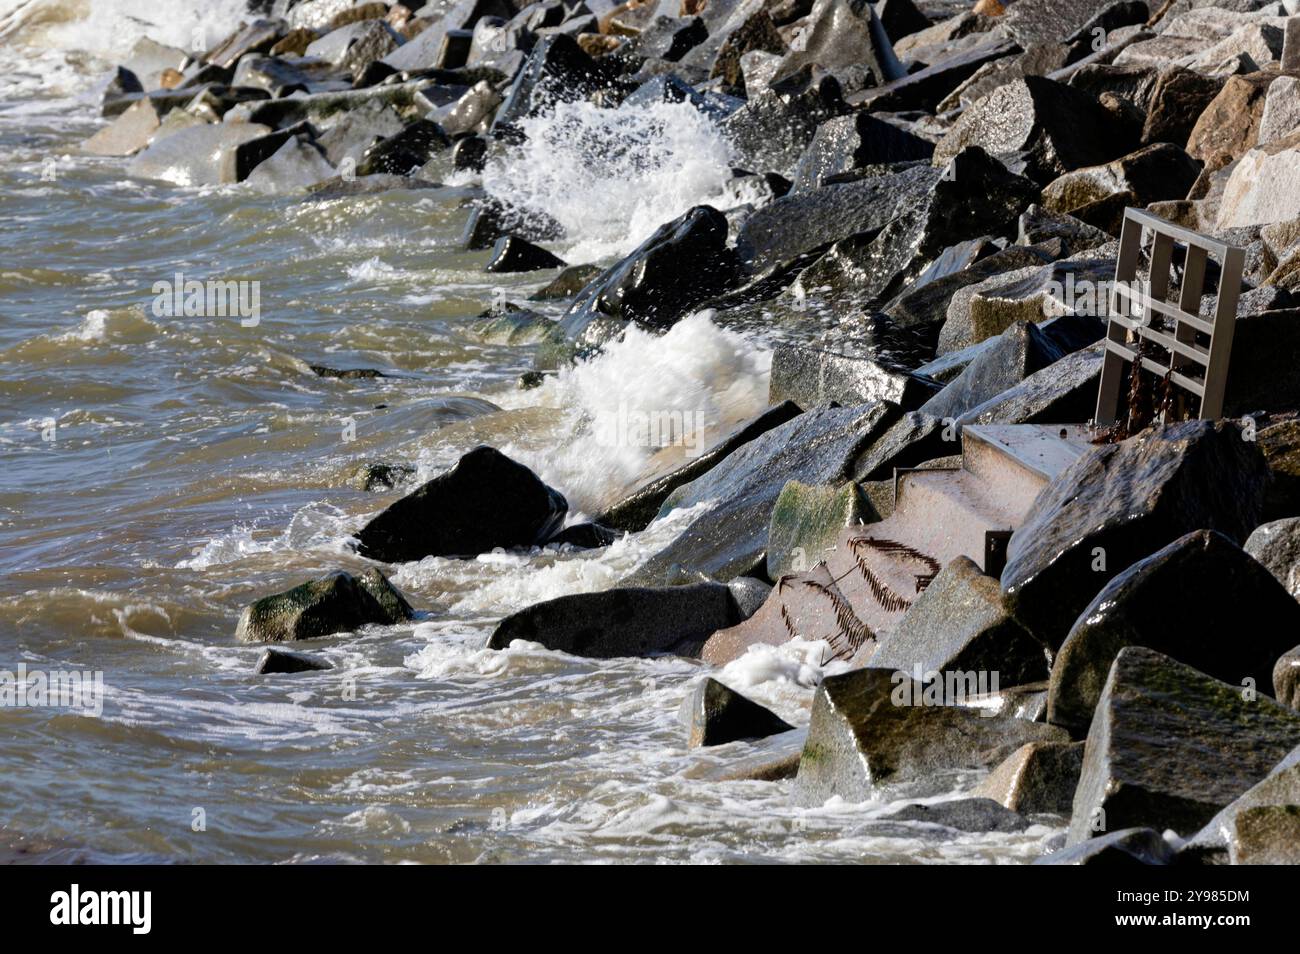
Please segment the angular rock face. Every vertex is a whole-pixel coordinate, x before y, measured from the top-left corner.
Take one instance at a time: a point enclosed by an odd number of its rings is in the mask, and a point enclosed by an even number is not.
[[[1074,846],[1105,832],[1139,826],[1191,835],[1262,778],[1300,742],[1300,714],[1279,706],[1266,696],[1245,700],[1240,686],[1224,684],[1149,648],[1133,646],[1122,649],[1113,664],[1088,734],[1081,776],[1066,843]]]
[[[1050,260],[1050,256],[1040,249],[1012,246],[981,259],[959,271],[937,277],[923,284],[920,279],[881,309],[902,326],[941,325],[945,320],[953,296],[963,288],[978,284],[1001,273],[1034,266],[1038,268]]]
[[[356,173],[362,176],[377,174],[410,175],[426,163],[435,154],[451,147],[451,140],[437,123],[422,118],[407,126],[399,132],[374,144],[365,150],[357,164]]]
[[[1056,41],[1069,36],[1099,18],[1107,8],[1119,6],[1114,0],[1081,0],[1065,5],[1048,0],[1017,0],[1012,4],[1008,4],[1005,19],[1006,29],[1023,45]],[[1145,14],[1134,17],[1119,17],[1118,21],[1108,25],[1107,29],[1113,29],[1127,22],[1137,23],[1145,19]]]
[[[558,103],[583,99],[606,84],[606,69],[582,50],[573,38],[565,34],[555,34],[541,38],[531,52],[524,67],[516,77],[496,117],[492,130],[499,131],[524,119],[544,113]],[[394,63],[391,56],[387,62]]]
[[[720,630],[709,637],[701,653],[702,660],[720,667],[744,655],[750,647],[758,644],[779,645],[797,637],[806,641],[825,641],[828,645],[828,656],[846,660],[854,657],[875,638],[857,617],[825,566],[819,564],[808,572],[791,574],[780,577],[765,601],[752,616],[735,626]]]
[[[745,54],[756,51],[774,54],[785,54],[789,50],[771,17],[766,11],[760,11],[747,18],[742,25],[728,34],[719,48],[710,71],[710,78],[721,78],[728,87],[744,89],[745,85],[741,61]],[[754,95],[758,95],[759,90],[753,90]]]
[[[1219,229],[1247,227],[1288,221],[1300,215],[1300,131],[1244,153],[1232,172],[1219,205],[1217,223]]]
[[[721,745],[736,741],[761,739],[795,729],[764,706],[756,703],[710,677],[705,677],[683,704],[683,717],[689,727],[688,746],[695,747]]]
[[[1300,600],[1300,517],[1290,517],[1260,525],[1253,531],[1244,546],[1245,551],[1267,569],[1294,599]]]
[[[1300,630],[1300,606],[1263,566],[1219,533],[1198,530],[1179,539],[1119,574],[1106,585],[1077,619],[1054,661],[1049,696],[1048,720],[1081,735],[1088,726],[1115,656],[1124,646],[1141,645],[1169,655],[1213,677],[1239,685],[1249,678],[1261,693],[1270,690],[1275,661],[1292,646]]]
[[[898,216],[912,201],[933,189],[941,174],[939,170],[925,167],[913,167],[891,175],[872,176],[858,181],[826,185],[807,193],[781,197],[753,213],[740,228],[735,247],[750,274],[756,274],[850,236],[879,229]]]
[[[1201,164],[1186,154],[1180,147],[1167,143],[1157,143],[1102,166],[1080,169],[1056,179],[1043,189],[1043,205],[1052,211],[1068,213],[1116,195],[1132,196],[1127,201],[1134,206],[1144,207],[1156,201],[1184,198],[1200,174]]]
[[[798,573],[825,559],[825,551],[833,547],[843,528],[874,519],[874,514],[856,484],[848,483],[838,486],[809,486],[798,481],[790,481],[785,485],[774,505],[768,531],[766,566],[768,578],[777,579],[791,573]]]
[[[955,773],[991,768],[1021,746],[1034,741],[1067,742],[1064,730],[1013,718],[983,716],[972,710],[953,706],[916,704],[922,699],[922,689],[903,674],[870,667],[826,678],[814,696],[809,733],[794,786],[796,803],[807,806],[820,805],[834,795],[854,802],[879,797],[880,789],[915,784],[942,787]]]
[[[128,166],[128,172],[134,176],[167,180],[182,186],[215,185],[224,182],[223,173],[228,157],[240,144],[266,136],[272,132],[269,127],[255,123],[194,125],[157,140],[133,159]]]
[[[1013,387],[1029,376],[1065,357],[1066,351],[1029,321],[1019,321],[1000,335],[993,346],[982,352],[950,383],[921,407],[922,412],[940,418],[956,418]]]
[[[235,638],[242,642],[281,642],[315,638],[354,630],[366,624],[392,625],[409,619],[414,615],[411,607],[378,570],[370,569],[357,578],[343,571],[304,584],[282,593],[262,598],[245,608],[238,622]]]
[[[360,76],[368,65],[387,56],[401,46],[404,41],[389,25],[381,20],[364,20],[345,25],[328,33],[308,46],[306,56],[322,59],[354,76]]]
[[[797,405],[787,401],[774,406],[741,427],[693,461],[669,473],[648,481],[608,509],[599,518],[599,522],[615,529],[630,531],[643,530],[653,521],[670,494],[678,488],[702,476],[739,448],[765,433],[793,419],[802,413]]]
[[[820,125],[793,172],[792,194],[804,193],[821,187],[827,178],[869,165],[930,159],[934,151],[934,145],[902,127],[863,112],[852,115],[828,119]]]
[[[1178,66],[1172,66],[1161,72],[1152,96],[1141,138],[1144,144],[1163,142],[1185,147],[1198,120],[1222,89],[1225,81],[1221,78],[1207,76]]]
[[[1047,813],[1067,816],[1071,813],[1074,794],[1081,772],[1084,743],[1039,742],[1024,745],[1000,765],[974,790],[974,794],[990,798],[1009,809],[1025,815]]]
[[[609,337],[611,326],[620,329],[626,322],[664,330],[701,303],[732,286],[738,280],[733,255],[726,245],[728,228],[725,216],[708,206],[698,206],[656,230],[645,242],[585,288],[560,323],[560,330],[565,338],[581,347],[596,347]]]
[[[1034,864],[1061,865],[1092,865],[1102,867],[1134,867],[1168,865],[1174,860],[1174,852],[1159,831],[1148,828],[1130,828],[1098,836],[1082,843],[1056,851],[1037,860]]]
[[[481,446],[464,455],[454,467],[388,507],[357,533],[360,555],[386,562],[406,562],[429,556],[474,556],[499,547],[528,547],[548,539],[561,525],[568,507],[564,497],[541,481],[532,471],[490,447]]]
[[[1268,473],[1260,451],[1233,424],[1193,421],[1148,431],[1127,441],[1090,450],[1059,475],[1036,499],[1020,528],[1012,535],[1001,583],[1016,617],[1052,649],[1058,648],[1079,615],[1112,577],[1162,546],[1198,528],[1216,529],[1233,541],[1243,540],[1258,522]]]
[[[287,32],[288,26],[284,21],[276,19],[258,19],[246,24],[211,51],[204,58],[208,63],[225,68],[233,67],[242,56],[248,53],[265,53]]]
[[[82,150],[92,155],[109,156],[130,156],[145,148],[160,125],[160,115],[150,99],[141,99],[128,108],[108,126],[100,130],[82,145]]]
[[[782,85],[775,85],[755,97],[725,119],[721,125],[723,133],[735,150],[735,160],[740,167],[756,173],[777,173],[786,177],[792,175],[803,151],[813,139],[821,123],[846,111],[839,83],[832,77],[815,73],[804,81],[797,77]]]
[[[1246,76],[1230,76],[1222,89],[1198,119],[1189,136],[1186,148],[1190,156],[1203,162],[1208,170],[1218,169],[1238,159],[1256,145],[1268,87],[1274,78],[1274,74],[1257,73]]]
[[[1067,356],[1035,373],[1002,393],[970,409],[957,419],[958,424],[1055,424],[1086,423],[1093,415],[1104,353],[1099,346],[1090,346]]]
[[[1063,174],[1082,167],[1103,164],[1124,151],[1124,142],[1115,143],[1110,114],[1095,100],[1077,90],[1045,78],[1029,76],[1003,86],[966,110],[935,149],[934,163],[945,163],[967,146],[977,145],[1007,164],[1008,168],[1044,185]]]
[[[1227,806],[1179,849],[1178,862],[1249,864],[1300,864],[1300,789],[1300,748],[1292,751],[1275,766],[1265,778]]]
[[[974,562],[963,556],[949,562],[919,595],[892,633],[884,637],[870,660],[872,667],[924,673],[953,671],[996,674],[999,686],[1010,687],[1046,679],[1049,667],[1042,645],[1032,638],[1007,612],[997,580],[982,573]]]
[[[442,17],[426,28],[412,40],[388,55],[383,62],[398,71],[411,71],[441,67],[441,56],[448,32],[472,27],[475,22],[484,17],[492,16],[508,19],[517,12],[507,0],[461,0],[449,8]]]
[[[503,236],[496,241],[493,248],[491,261],[485,266],[485,271],[496,273],[515,273],[566,267],[565,262],[548,251],[525,240],[514,236]]]
[[[703,643],[712,632],[739,623],[739,612],[730,590],[723,584],[701,583],[683,586],[659,588],[624,587],[600,592],[568,595],[536,604],[503,619],[489,639],[487,649],[506,649],[516,640],[538,643],[548,649],[591,658],[636,657],[667,653],[697,657]]]
[[[312,655],[275,649],[266,649],[255,665],[254,674],[293,674],[310,671],[324,671],[334,668],[329,662]]]
[[[1272,682],[1275,698],[1282,704],[1296,710],[1300,710],[1300,646],[1289,650],[1278,659],[1273,669]]]
[[[981,92],[976,92],[976,83],[990,70],[994,70],[1009,57],[1021,52],[1019,45],[999,35],[992,35],[986,40],[971,46],[961,44],[942,54],[926,66],[884,85],[850,96],[854,103],[875,110],[894,112],[908,112],[918,110],[937,113],[947,111],[949,101],[953,96],[971,103],[991,91],[994,85]],[[1022,66],[1019,76],[1025,72]]]
[[[746,444],[701,477],[679,488],[668,498],[661,512],[713,502],[679,537],[637,569],[634,579],[650,582],[661,581],[673,563],[723,579],[742,574],[762,558],[772,506],[789,479],[809,484],[840,483],[847,479],[858,456],[892,421],[890,406],[880,403],[861,407],[819,408],[808,412]]]
[[[270,193],[282,193],[307,189],[332,177],[336,172],[321,153],[318,147],[304,136],[289,137],[268,159],[259,162],[245,181],[251,188]]]
[[[903,369],[880,360],[854,357],[793,345],[780,345],[774,353],[770,381],[770,402],[775,403],[789,399],[802,407],[814,407],[831,402],[848,406],[876,401],[888,401],[907,409],[915,409],[936,393],[937,385]]]
[[[804,27],[792,44],[792,50],[777,69],[776,83],[813,64],[834,74],[847,91],[880,85],[904,76],[906,71],[898,60],[888,36],[869,0],[816,0]]]

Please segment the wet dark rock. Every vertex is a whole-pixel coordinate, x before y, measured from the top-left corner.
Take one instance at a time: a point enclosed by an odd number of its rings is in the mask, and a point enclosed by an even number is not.
[[[453,101],[436,109],[430,117],[439,123],[448,135],[454,137],[474,133],[485,133],[489,128],[502,99],[491,84],[481,80]],[[486,146],[486,141],[480,138],[470,138],[457,141],[458,150],[465,143],[479,142]],[[482,168],[481,162],[471,168]]]
[[[985,66],[1020,52],[1020,47],[1013,41],[994,36],[983,42],[954,51],[951,55],[941,57],[924,68],[848,98],[854,103],[874,110],[895,112],[918,111],[934,112],[943,101],[979,72]]]
[[[1145,207],[1154,202],[1185,197],[1201,172],[1201,163],[1193,159],[1180,147],[1167,143],[1156,143],[1105,165],[1080,169],[1061,176],[1043,189],[1043,207],[1059,213],[1068,213],[1112,196],[1125,194],[1129,205]]]
[[[392,489],[410,480],[416,474],[416,468],[408,465],[392,464],[380,462],[363,462],[353,472],[349,479],[349,485],[366,492],[373,492]]]
[[[316,201],[326,201],[351,196],[373,194],[399,189],[410,190],[434,189],[439,187],[438,183],[406,176],[383,174],[372,175],[352,178],[336,177],[326,180],[308,188],[309,197]]]
[[[554,332],[555,324],[553,320],[544,315],[506,303],[502,309],[490,309],[479,316],[481,320],[473,326],[474,333],[487,343],[516,345],[537,343],[549,339]]]
[[[1223,683],[1148,648],[1129,645],[1116,656],[1089,730],[1080,782],[1076,792],[1067,843],[1074,846],[1106,831],[1138,826],[1194,834],[1226,806],[1266,776],[1278,762],[1300,743],[1300,713],[1285,709],[1266,696],[1245,699],[1241,686]]]
[[[773,507],[768,529],[766,557],[766,571],[770,579],[779,580],[782,576],[799,572],[826,559],[826,552],[836,545],[842,530],[846,527],[879,519],[874,510],[856,484],[849,482],[839,485],[810,486],[797,481],[790,481],[784,486]]]
[[[464,455],[454,467],[388,507],[357,533],[360,555],[389,563],[419,560],[426,556],[473,556],[499,548],[534,546],[549,538],[561,525],[568,508],[564,497],[541,481],[531,470],[489,447],[480,446]]]
[[[694,656],[712,631],[738,623],[739,614],[729,588],[719,583],[702,583],[660,588],[624,587],[593,593],[567,595],[534,605],[503,619],[489,639],[488,649],[507,649],[515,639],[540,644],[545,648],[591,658],[635,657],[669,653]]]
[[[829,184],[806,193],[787,195],[754,212],[743,224],[736,239],[736,249],[749,274],[755,275],[851,236],[882,228],[901,213],[915,199],[934,188],[941,174],[939,170],[915,165],[895,174],[875,176],[848,183]]]
[[[663,60],[670,63],[679,61],[691,50],[708,37],[708,29],[700,17],[669,17],[659,16],[619,50],[619,57],[639,57]]]
[[[792,420],[802,412],[796,404],[787,401],[777,404],[737,429],[703,454],[678,469],[643,484],[600,516],[598,522],[615,529],[634,532],[645,529],[659,512],[665,501],[673,491],[701,477],[740,448],[771,430]]]
[[[1103,26],[1105,33],[1127,24],[1143,23],[1148,16],[1146,3],[1118,2],[1111,0],[1073,0],[1067,6],[1048,0],[1016,0],[1015,4],[1008,4],[1004,23],[1009,32],[1024,44],[1038,43],[1061,39],[1085,28],[1095,22]],[[1107,10],[1113,11],[1106,17]]]
[[[996,338],[994,346],[982,352],[944,389],[921,406],[922,412],[941,418],[957,418],[988,400],[992,399],[1020,383],[1029,376],[1065,357],[1067,352],[1031,322],[1019,321]],[[1099,326],[1097,338],[1105,331]]]
[[[1198,119],[1223,88],[1225,80],[1173,65],[1161,71],[1152,95],[1141,137],[1143,144],[1163,142],[1185,147]]]
[[[491,261],[484,267],[485,271],[495,273],[515,273],[566,267],[565,262],[545,249],[517,237],[508,235],[499,238],[493,246]]]
[[[729,581],[727,585],[732,594],[742,618],[748,618],[758,611],[770,594],[772,586],[762,580],[749,576],[744,576]]]
[[[895,53],[886,32],[869,0],[816,0],[802,29],[799,41],[778,67],[774,81],[778,83],[806,68],[814,65],[834,75],[846,91],[881,85],[906,74]]]
[[[1008,545],[1008,563],[1000,579],[1016,618],[1053,649],[1058,648],[1079,616],[1109,580],[1155,550],[1196,529],[1216,529],[1233,541],[1242,541],[1257,524],[1268,473],[1261,454],[1232,423],[1194,421],[1151,430],[1121,443],[1093,448],[1066,469],[1039,495]]]
[[[725,217],[710,206],[698,206],[658,228],[647,240],[585,288],[561,322],[561,333],[580,348],[598,346],[606,340],[600,335],[611,321],[617,325],[632,322],[645,327],[665,329],[710,298],[733,286],[738,278],[733,254],[726,244],[728,228]]]
[[[1058,238],[1064,243],[1067,254],[1077,254],[1104,245],[1112,239],[1111,235],[1068,214],[1052,212],[1039,205],[1033,205],[1022,215],[1019,223],[1018,242],[1028,246]]]
[[[1300,629],[1300,605],[1260,563],[1219,533],[1203,530],[1191,532],[1115,576],[1081,613],[1056,656],[1052,669],[1048,720],[1081,735],[1087,729],[1114,658],[1124,646],[1144,646],[1169,655],[1207,675],[1239,685],[1248,680],[1263,694],[1270,690],[1275,662],[1294,644]]]
[[[723,757],[715,750],[710,750],[695,764],[687,767],[682,774],[684,778],[709,782],[746,781],[778,781],[793,778],[797,771],[800,757],[806,736],[806,729],[797,729],[750,743],[741,755]]]
[[[922,688],[905,675],[887,669],[867,668],[825,678],[814,697],[808,736],[793,791],[798,805],[819,806],[833,795],[854,802],[880,797],[881,790],[906,785],[937,791],[949,786],[957,773],[992,768],[1024,744],[1037,741],[1067,741],[1063,729],[1007,717],[982,715],[971,709],[947,705],[924,705]]]
[[[880,817],[879,821],[895,821],[918,822],[937,825],[964,832],[982,833],[999,832],[1003,833],[1023,831],[1031,826],[1030,820],[989,798],[976,797],[959,799],[927,804],[912,804],[892,813]]]
[[[617,541],[621,536],[619,532],[595,522],[584,522],[567,527],[546,541],[546,545],[567,545],[582,549],[594,549],[608,546]]]
[[[532,242],[549,241],[562,238],[564,230],[560,225],[544,213],[532,210],[515,208],[489,198],[475,205],[468,216],[461,240],[462,247],[468,250],[490,249],[501,236],[512,234]]]
[[[936,147],[934,162],[945,163],[967,146],[978,145],[1006,164],[1012,172],[1022,174],[1043,185],[1065,173],[1081,167],[1099,165],[1127,152],[1126,143],[1115,140],[1111,116],[1097,101],[1083,92],[1042,77],[1028,76],[1001,87],[965,111]]]
[[[227,68],[234,67],[241,57],[249,53],[267,53],[275,43],[281,39],[289,29],[284,21],[276,19],[257,19],[252,22],[244,25],[210,51],[204,58],[208,63]]]
[[[829,119],[821,124],[793,172],[792,193],[804,193],[821,187],[828,178],[859,168],[870,165],[929,159],[934,152],[934,145],[896,124],[880,119],[865,111],[852,115]]]
[[[705,677],[684,702],[682,714],[689,729],[688,746],[695,747],[721,745],[736,741],[762,739],[795,729],[771,711],[710,677]]]
[[[469,136],[456,141],[453,146],[451,155],[453,168],[457,170],[466,170],[481,172],[485,166],[487,153],[487,142],[482,136]]]
[[[279,642],[317,638],[341,632],[351,632],[367,624],[393,625],[412,618],[413,612],[410,606],[377,569],[370,569],[359,576],[338,572],[278,594],[261,598],[244,609],[237,626],[236,637],[240,642]]]
[[[809,484],[840,483],[847,479],[858,456],[892,423],[892,411],[883,403],[863,407],[835,408],[823,407],[805,413],[745,444],[698,478],[671,493],[659,514],[709,501],[710,505],[674,540],[650,558],[635,572],[635,580],[649,582],[663,579],[674,564],[724,580],[744,573],[763,558],[771,509],[789,479]]]
[[[536,115],[560,102],[581,100],[608,84],[606,68],[583,51],[572,37],[561,33],[541,38],[529,55],[524,67],[515,78],[497,115],[493,127],[494,131]]]
[[[604,271],[600,266],[593,264],[568,266],[548,284],[531,296],[532,300],[550,300],[572,298]]]
[[[738,28],[728,34],[719,48],[710,71],[710,78],[721,78],[729,89],[743,89],[745,84],[741,64],[741,57],[752,51],[760,51],[775,54],[785,54],[789,49],[767,10],[760,10],[747,18]]]
[[[974,794],[990,798],[1009,809],[1026,815],[1041,814],[1069,815],[1082,766],[1084,743],[1036,742],[1021,747],[996,768],[974,789]]]
[[[1002,273],[1032,266],[1041,266],[1051,259],[1042,249],[1013,246],[983,258],[959,271],[937,277],[923,283],[920,278],[881,309],[899,324],[905,326],[935,326],[944,323],[952,297],[964,287],[975,285]]]
[[[313,77],[292,62],[275,57],[250,54],[241,59],[230,81],[233,86],[254,86],[268,90],[274,95],[282,95],[295,89],[306,89],[313,81]]]
[[[1102,362],[1102,352],[1099,346],[1092,346],[1076,352],[1030,375],[1018,384],[963,413],[957,420],[959,424],[1016,424],[1049,423],[1054,424],[1085,423],[1093,417]]]
[[[366,150],[378,141],[400,133],[405,126],[397,110],[383,103],[368,103],[345,111],[335,118],[330,126],[318,136],[318,141],[330,162],[337,166],[350,158],[354,163],[358,161]]]
[[[338,369],[321,365],[310,365],[310,370],[319,377],[349,380],[363,380],[387,377],[381,370],[368,368]]]
[[[721,124],[723,133],[733,146],[738,164],[748,170],[760,173],[776,173],[789,178],[808,144],[812,141],[821,123],[847,111],[838,82],[832,77],[815,73],[804,81],[792,80],[785,86],[771,87],[728,116]]]
[[[451,140],[437,123],[421,118],[405,127],[401,132],[384,139],[365,150],[357,164],[356,173],[362,176],[376,174],[409,175],[427,163],[432,156],[451,147]]]
[[[1266,777],[1228,805],[1178,850],[1178,863],[1223,864],[1300,864],[1300,768],[1300,749],[1294,749],[1273,768]]]
[[[1300,517],[1289,517],[1259,525],[1251,534],[1244,546],[1245,551],[1267,569],[1293,598],[1300,599]]]
[[[245,181],[250,188],[269,193],[279,193],[303,190],[332,177],[334,169],[325,158],[316,143],[307,135],[296,135],[290,137],[269,157],[258,163]]]
[[[140,94],[145,92],[143,85],[134,72],[122,66],[117,66],[103,93],[102,101],[106,102],[111,99],[131,94]]]
[[[844,355],[814,348],[783,344],[777,346],[772,359],[769,399],[772,403],[790,400],[802,407],[810,408],[833,402],[847,406],[887,400],[909,410],[917,408],[937,393],[937,384],[882,360]]]
[[[940,419],[918,412],[908,412],[901,415],[861,453],[853,465],[852,476],[855,481],[864,482],[882,480],[893,477],[895,468],[913,467],[950,454],[955,448],[952,436]]]
[[[1036,860],[1034,864],[1059,865],[1090,865],[1102,867],[1127,867],[1168,865],[1173,861],[1174,852],[1159,831],[1148,828],[1128,828],[1122,830],[1100,835],[1085,842],[1055,851]]]
[[[947,564],[918,597],[892,632],[884,637],[869,662],[873,668],[899,670],[911,674],[918,668],[923,673],[952,671],[998,673],[998,682],[1009,687],[1047,679],[1048,662],[1042,646],[1009,615],[996,578],[985,575],[973,561],[961,555]]]
[[[330,663],[313,655],[276,649],[267,649],[260,656],[254,668],[254,673],[263,675],[272,674],[293,674],[311,671],[324,671],[334,668]]]

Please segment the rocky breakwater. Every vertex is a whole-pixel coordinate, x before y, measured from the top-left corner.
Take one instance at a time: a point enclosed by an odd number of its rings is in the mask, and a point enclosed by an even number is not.
[[[685,526],[615,587],[529,606],[501,622],[487,645],[506,649],[515,639],[591,657],[675,653],[722,664],[754,644],[813,639],[849,667],[816,690],[805,736],[718,683],[706,683],[688,715],[697,743],[775,735],[800,753],[755,777],[789,777],[798,803],[942,791],[976,796],[950,819],[968,830],[1006,830],[1008,810],[1051,820],[1068,833],[1050,861],[1276,860],[1294,855],[1297,666],[1295,431],[1300,225],[1291,181],[1300,176],[1299,33],[1283,4],[1011,0],[963,9],[925,0],[631,2],[466,0],[451,6],[306,1],[250,22],[212,49],[155,74],[142,54],[119,70],[102,103],[108,123],[84,148],[128,160],[134,175],[331,195],[419,186],[503,160],[527,144],[538,120],[572,103],[612,113],[677,102],[697,111],[727,144],[734,169],[724,191],[660,217],[619,260],[576,263],[531,302],[490,317],[483,330],[527,350],[537,366],[525,383],[598,356],[632,329],[660,334],[697,311],[775,342],[769,407],[679,470],[653,474],[581,529],[565,528],[565,494],[493,448],[465,448],[461,461],[357,528],[358,557],[388,563],[577,541],[594,547],[672,516]],[[1059,466],[1028,465],[980,428],[1040,428],[1044,442],[1092,418],[1120,223],[1133,206],[1246,250],[1224,421],[1140,420],[1126,440],[1078,448]],[[240,638],[278,642],[400,622],[413,612],[377,571],[311,582],[249,607]],[[527,198],[477,194],[462,239],[490,271],[561,269],[570,259],[558,245],[584,239]],[[870,529],[922,500],[948,556]],[[1166,263],[1178,288],[1185,273],[1181,253]]]

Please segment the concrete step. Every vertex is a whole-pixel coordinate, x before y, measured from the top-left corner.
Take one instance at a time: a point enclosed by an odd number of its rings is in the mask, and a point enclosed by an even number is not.
[[[1023,516],[1039,492],[1089,448],[1089,430],[1083,425],[973,425],[963,428],[963,468],[980,477],[986,486],[985,496],[998,501],[1001,508]]]

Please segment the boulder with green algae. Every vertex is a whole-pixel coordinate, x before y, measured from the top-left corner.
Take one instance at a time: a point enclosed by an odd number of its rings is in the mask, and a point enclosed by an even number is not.
[[[1015,617],[1054,651],[1064,641],[1074,623],[1108,581],[1139,560],[1194,529],[1215,529],[1234,541],[1242,541],[1259,522],[1268,475],[1263,456],[1233,422],[1193,421],[1147,431],[1122,443],[1093,447],[1058,475],[1037,497],[1011,540],[1001,583]]]
[[[1262,779],[1300,743],[1300,714],[1281,706],[1265,695],[1246,692],[1240,684],[1226,684],[1149,648],[1134,645],[1121,650],[1113,664],[1089,729],[1080,781],[1075,796],[1066,844],[1077,845],[1105,832],[1137,826],[1173,831],[1184,836],[1197,832],[1218,813]]]
[[[768,530],[767,571],[769,578],[775,579],[792,572],[803,572],[824,559],[824,551],[834,546],[842,528],[862,522],[871,522],[877,518],[855,483],[819,486],[790,481],[783,488],[774,505]]]
[[[392,625],[411,619],[414,612],[403,597],[377,569],[370,569],[358,576],[340,572],[302,584],[285,592],[262,598],[244,609],[238,622],[236,636],[241,642],[280,642],[317,638],[341,632],[349,632],[367,624]]]
[[[1124,646],[1140,645],[1168,654],[1210,676],[1238,685],[1249,678],[1262,693],[1270,690],[1275,663],[1300,637],[1300,605],[1262,564],[1219,533],[1201,530],[1188,534],[1133,565],[1111,580],[1081,613],[1053,661],[1047,719],[1081,735],[1088,727],[1115,657]]]
[[[905,674],[886,669],[867,668],[825,678],[814,697],[808,739],[802,755],[793,793],[799,805],[820,805],[833,796],[856,802],[879,797],[882,789],[906,788],[919,791],[950,790],[955,778],[965,773],[990,769],[1026,743],[1038,741],[1068,742],[1067,734],[1059,728],[1005,716],[988,716],[960,706],[924,704],[923,688]]]

